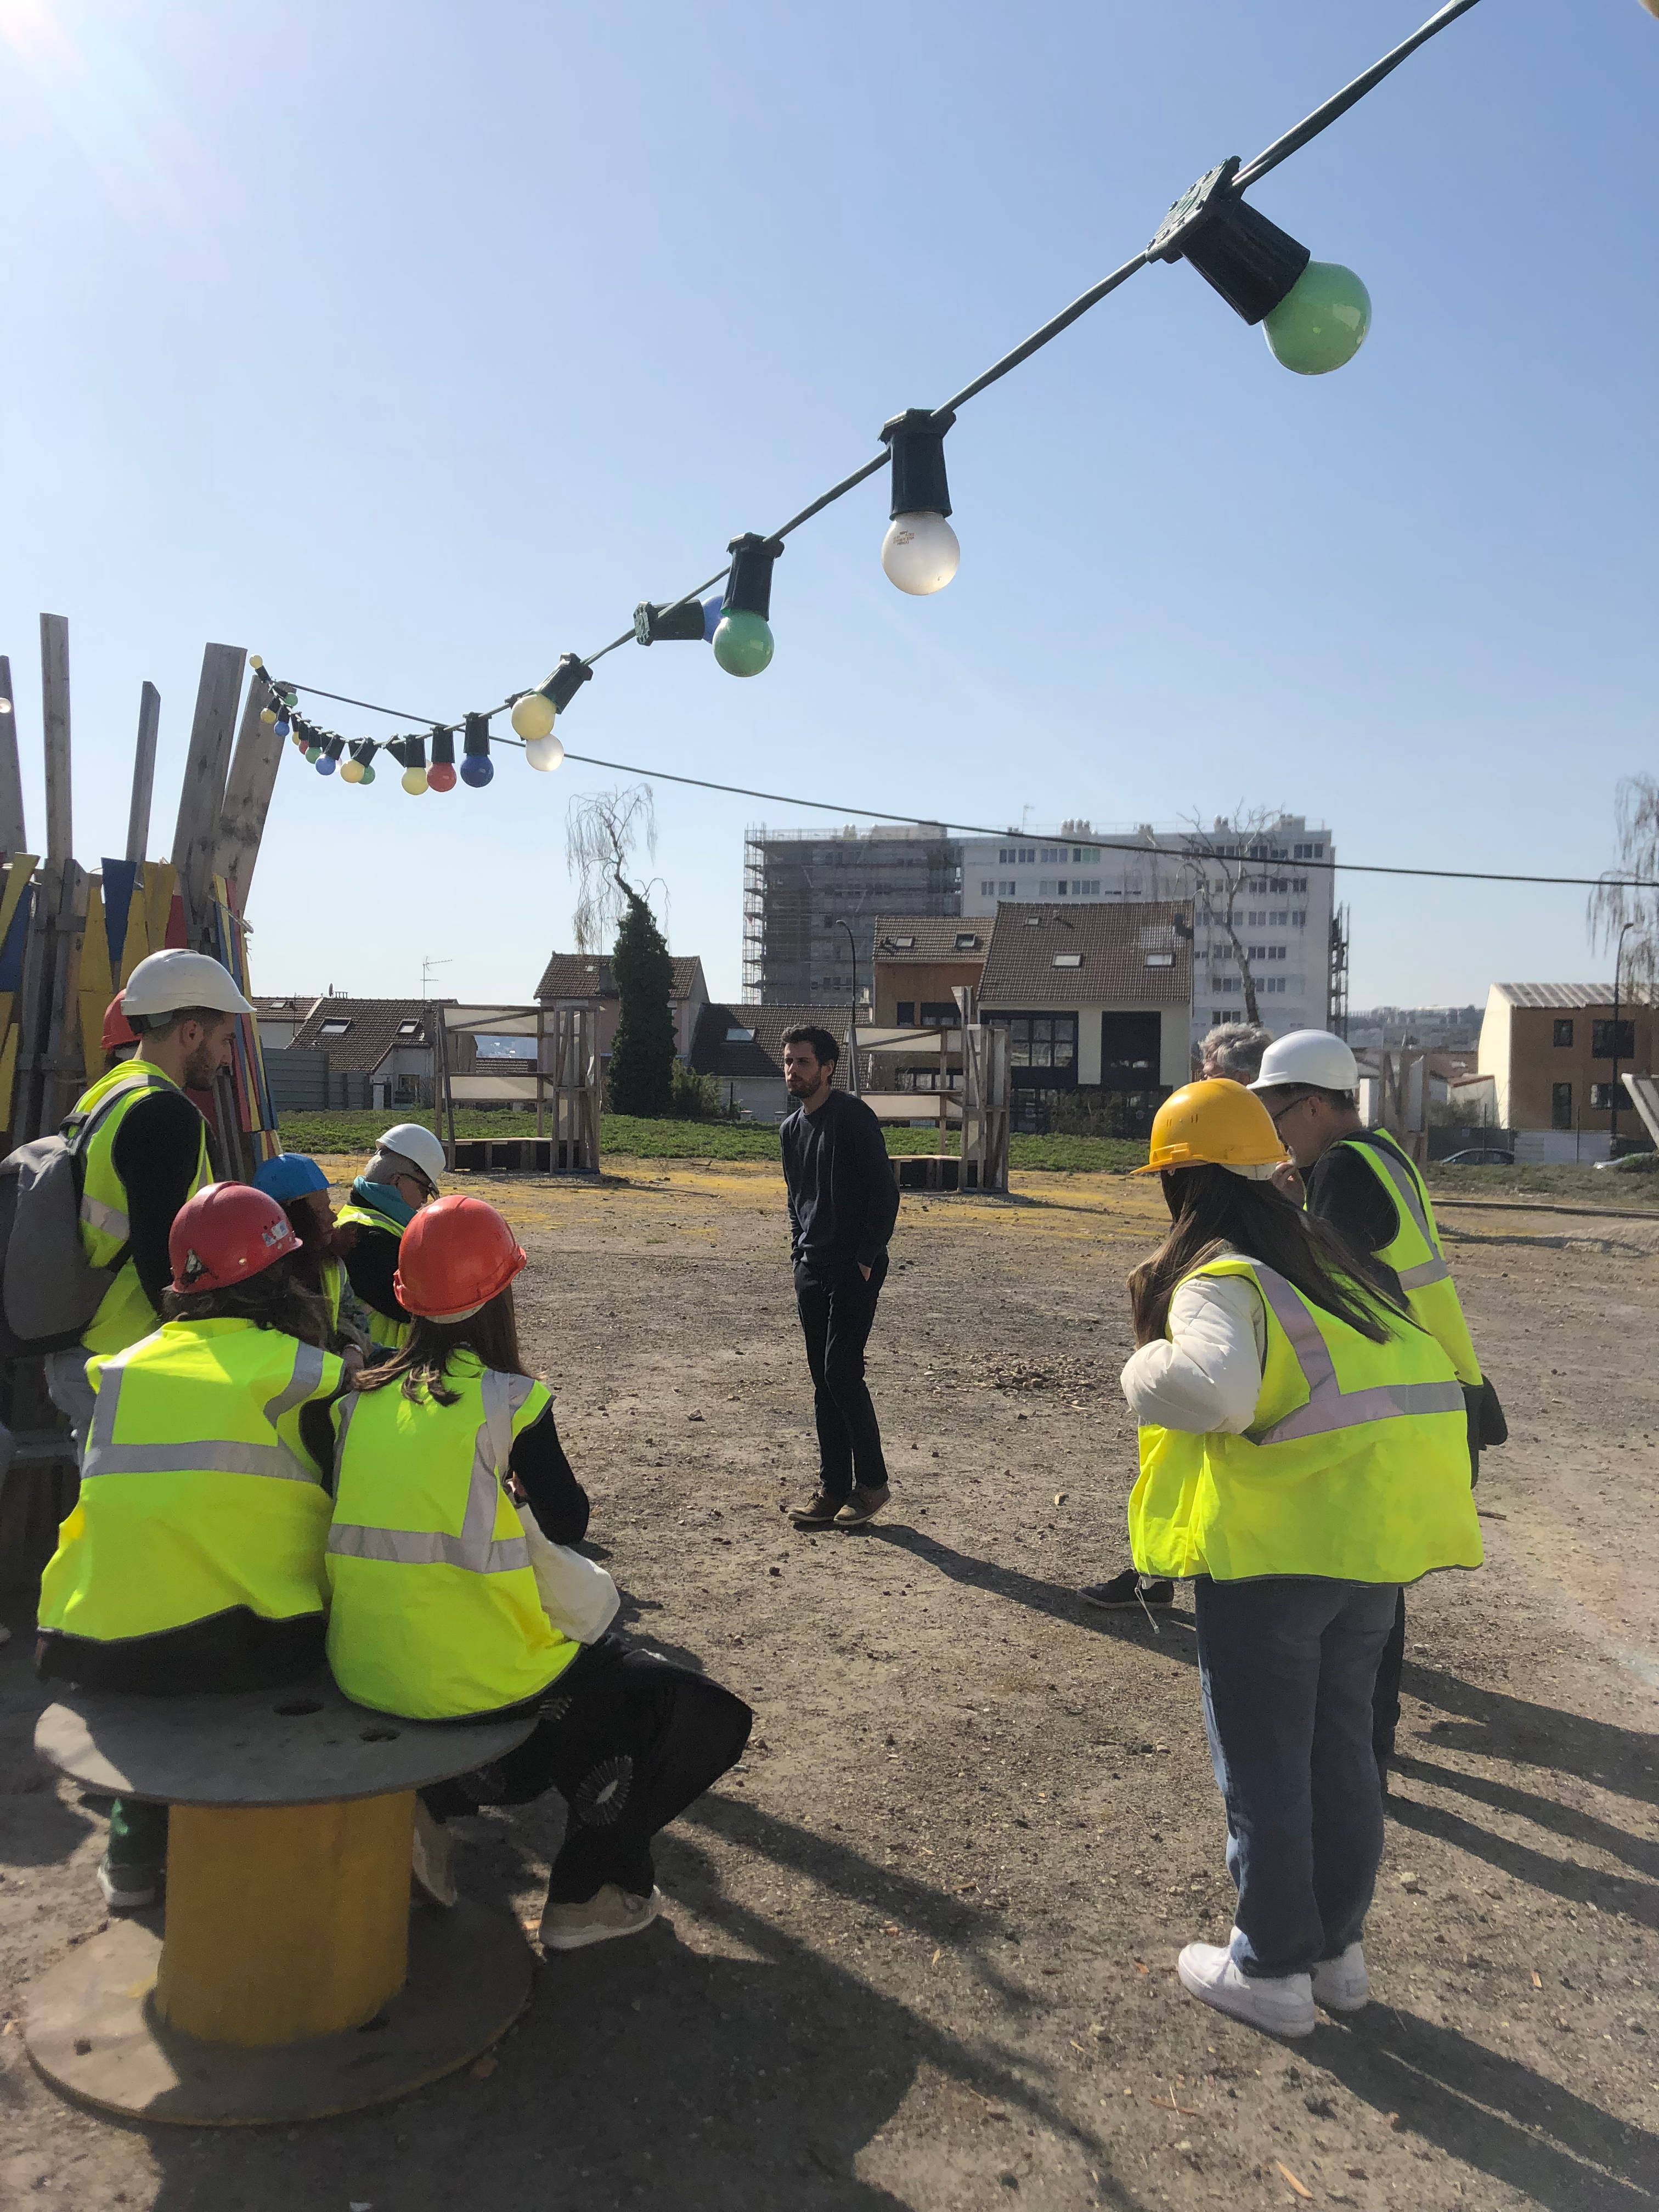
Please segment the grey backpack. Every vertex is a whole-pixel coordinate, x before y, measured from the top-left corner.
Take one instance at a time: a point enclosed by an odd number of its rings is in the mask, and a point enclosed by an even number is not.
[[[107,1267],[94,1267],[87,1258],[80,1223],[88,1142],[110,1110],[138,1091],[168,1087],[149,1077],[113,1086],[88,1113],[71,1113],[58,1134],[27,1142],[0,1161],[0,1359],[14,1359],[65,1349],[78,1343],[129,1255],[130,1243],[125,1240]]]

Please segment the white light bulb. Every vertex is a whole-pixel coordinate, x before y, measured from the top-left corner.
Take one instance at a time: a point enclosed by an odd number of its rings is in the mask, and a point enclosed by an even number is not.
[[[559,769],[564,757],[564,747],[556,735],[550,733],[530,740],[526,744],[526,762],[533,769],[543,772],[550,772]]]
[[[884,572],[898,588],[914,595],[927,595],[944,588],[957,574],[960,556],[959,540],[945,518],[934,511],[916,511],[902,514],[892,520],[883,543],[881,559]]]

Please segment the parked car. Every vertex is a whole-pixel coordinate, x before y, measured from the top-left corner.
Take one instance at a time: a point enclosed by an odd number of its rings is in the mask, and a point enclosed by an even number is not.
[[[1502,1165],[1511,1166],[1515,1164],[1515,1155],[1512,1151],[1492,1148],[1469,1148],[1455,1152],[1435,1164],[1443,1166]]]

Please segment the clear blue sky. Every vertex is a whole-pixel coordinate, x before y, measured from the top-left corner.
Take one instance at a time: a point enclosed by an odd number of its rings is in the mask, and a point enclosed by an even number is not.
[[[153,851],[168,844],[204,641],[241,643],[293,678],[439,717],[494,702],[713,571],[735,532],[772,526],[870,453],[888,414],[942,397],[1145,241],[1170,200],[1224,154],[1249,155],[1429,13],[1428,0],[1170,0],[1147,4],[586,7],[392,1],[0,0],[4,459],[0,639],[17,676],[31,833],[40,836],[37,611],[70,618],[78,856],[121,850],[140,680],[164,699]],[[964,413],[947,445],[963,564],[939,598],[902,599],[878,569],[886,486],[878,478],[794,538],[775,574],[772,669],[742,684],[690,644],[612,654],[561,724],[573,749],[812,796],[996,821],[1087,815],[1099,826],[1270,801],[1328,819],[1346,857],[1590,873],[1612,863],[1615,780],[1655,763],[1656,21],[1633,0],[1486,0],[1255,193],[1266,213],[1370,287],[1373,334],[1352,367],[1319,380],[1291,376],[1188,269],[1152,269]],[[406,799],[391,767],[367,793],[321,779],[287,754],[250,907],[258,988],[414,993],[427,953],[454,994],[527,995],[548,949],[571,942],[564,808],[597,771],[536,776],[505,751],[489,791]],[[1480,998],[1491,980],[1596,974],[1578,891],[1398,884],[1352,876],[1354,1003]],[[672,942],[736,994],[744,824],[813,817],[659,786],[657,860]],[[338,709],[347,735],[392,730]]]

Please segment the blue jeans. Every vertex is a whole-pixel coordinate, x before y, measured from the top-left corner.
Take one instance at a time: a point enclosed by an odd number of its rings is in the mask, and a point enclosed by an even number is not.
[[[1359,1937],[1372,1896],[1384,1838],[1381,1793],[1372,1742],[1372,1694],[1380,1657],[1395,1616],[1399,1588],[1300,1577],[1233,1583],[1200,1579],[1194,1587],[1198,1647],[1206,1731],[1229,1826],[1227,1863],[1238,1890],[1233,1957],[1245,1975],[1279,1977],[1307,1971],[1317,1961],[1335,1957]]]

